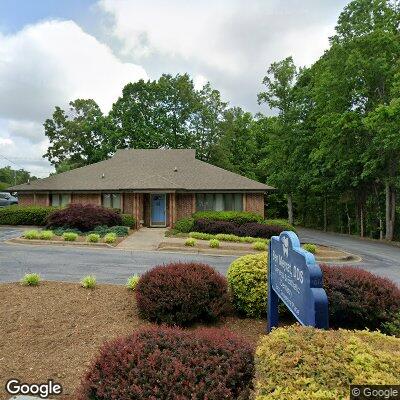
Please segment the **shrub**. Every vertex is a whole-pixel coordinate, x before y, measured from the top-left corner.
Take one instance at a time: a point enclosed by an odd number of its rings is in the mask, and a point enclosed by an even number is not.
[[[261,215],[249,212],[229,211],[200,211],[193,214],[193,218],[195,221],[199,220],[222,221],[232,222],[240,225],[245,223],[254,222],[262,222],[263,220]]]
[[[57,209],[53,207],[23,206],[13,205],[8,207],[0,208],[0,224],[7,225],[31,225],[42,226],[46,225],[47,217]]]
[[[317,250],[317,246],[314,244],[306,243],[302,246],[303,248],[303,249],[313,254],[315,254]]]
[[[194,219],[192,218],[184,218],[177,221],[176,222],[174,226],[174,229],[177,231],[184,233],[188,233],[192,231],[193,229],[194,223]]]
[[[132,216],[134,215],[126,214],[121,214],[121,225],[130,228],[135,228],[136,226],[136,221],[135,217]]]
[[[252,248],[257,251],[266,251],[267,246],[265,242],[258,241],[253,243]]]
[[[39,232],[40,238],[42,240],[52,240],[54,236],[54,233],[50,230],[44,230]]]
[[[173,263],[156,267],[141,276],[136,291],[136,298],[140,316],[145,319],[159,323],[174,324],[184,326],[203,321],[213,321],[226,314],[229,310],[229,297],[225,278],[208,265],[192,263]]]
[[[62,236],[65,242],[66,241],[76,241],[79,235],[73,232],[64,232]]]
[[[393,318],[390,322],[386,322],[382,324],[381,329],[384,333],[400,338],[400,311],[398,311],[393,317]]]
[[[209,242],[209,247],[212,248],[219,248],[220,246],[220,241],[216,239],[211,239]]]
[[[200,220],[196,220],[194,224],[194,231],[205,233],[214,234],[222,233],[229,234],[234,233],[237,226],[235,223],[227,221],[215,221],[204,219]]]
[[[233,261],[228,270],[227,278],[232,297],[233,303],[235,308],[239,314],[249,317],[262,317],[266,316],[267,298],[267,253],[260,253],[243,256]]]
[[[24,232],[22,236],[26,239],[31,239],[29,240],[36,239],[40,239],[40,235],[39,231],[35,230],[30,230],[25,232]]]
[[[119,213],[113,210],[99,206],[90,204],[85,205],[79,204],[70,204],[68,207],[55,211],[48,216],[47,223],[47,227],[62,227],[75,228],[85,232],[93,230],[97,226],[105,225],[106,226],[112,226],[121,225],[122,221]]]
[[[77,234],[79,236],[84,234],[79,230],[78,229],[62,228],[56,228],[52,230],[53,233],[58,236],[62,236],[64,233],[68,232],[72,232]]]
[[[188,240],[187,238],[184,244],[186,245],[184,246],[193,247],[196,245],[196,239],[192,238],[188,238]]]
[[[36,273],[27,273],[29,274],[25,274],[20,283],[24,286],[35,286],[39,285],[40,279],[40,275]]]
[[[84,277],[81,281],[81,285],[82,287],[87,289],[91,289],[95,288],[96,284],[96,278],[93,276],[89,276],[91,275]]]
[[[285,328],[279,328],[262,337],[256,352],[255,400],[333,400],[349,398],[349,384],[397,384],[400,373],[400,339],[386,336],[378,332],[336,330],[338,331],[328,331],[295,325]]]
[[[127,400],[135,399],[140,400],[155,399],[159,400],[180,399],[248,399],[252,388],[252,378],[254,370],[253,352],[251,346],[244,340],[226,330],[218,329],[199,329],[192,331],[185,331],[177,328],[157,327],[146,327],[137,330],[125,338],[120,338],[104,344],[99,354],[91,364],[82,381],[78,394],[78,400],[106,400],[110,399]]]
[[[267,225],[280,227],[282,231],[292,231],[296,232],[296,230],[294,226],[290,224],[287,220],[281,219],[268,219],[263,222],[263,223]]]
[[[114,244],[117,240],[117,235],[114,233],[109,233],[104,236],[104,242],[110,244]]]
[[[330,326],[353,329],[362,329],[367,328],[372,330],[381,328],[382,324],[392,321],[396,312],[400,309],[400,289],[388,279],[376,276],[367,271],[353,267],[332,266],[322,265],[324,289],[326,290],[329,301],[329,320]]]
[[[136,275],[132,275],[134,276],[129,277],[126,284],[126,287],[131,290],[135,290],[136,287],[140,278],[140,277]]]
[[[119,237],[123,237],[128,235],[129,233],[129,228],[125,226],[115,226],[108,228],[108,233],[114,233]]]
[[[238,235],[228,234],[224,234],[220,233],[222,234],[217,234],[216,233],[215,238],[222,241],[239,242],[240,241],[240,237],[236,236]]]
[[[100,235],[95,233],[90,233],[92,234],[87,235],[86,240],[91,243],[95,243],[99,242],[100,238]]]
[[[203,240],[210,240],[214,238],[216,236],[211,234],[206,233],[196,232],[190,232],[189,235],[189,237],[196,239]]]
[[[259,223],[247,223],[240,226],[235,229],[235,233],[236,235],[245,237],[248,236],[260,238],[269,239],[273,236],[277,236],[282,232],[281,228],[277,226],[267,225]]]

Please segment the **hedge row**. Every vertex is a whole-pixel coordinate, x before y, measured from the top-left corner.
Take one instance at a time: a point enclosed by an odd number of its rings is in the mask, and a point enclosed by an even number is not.
[[[258,214],[250,212],[226,211],[201,211],[193,214],[192,218],[196,221],[199,220],[222,221],[232,222],[238,224],[242,224],[252,222],[259,222],[259,223],[263,222],[262,216]]]
[[[268,335],[263,336],[256,352],[255,400],[327,400],[348,399],[350,395],[349,384],[398,384],[400,373],[400,339],[386,336],[378,332],[337,330],[325,331],[296,325],[285,328],[278,328]]]
[[[99,355],[92,363],[83,379],[77,396],[78,400],[128,400],[135,399],[139,400],[200,399],[235,399],[242,400],[249,399],[254,375],[254,362],[253,349],[246,341],[226,330],[220,329],[200,329],[189,331],[184,331],[177,328],[155,327],[146,327],[138,330],[127,337],[114,340],[103,345]]]
[[[5,225],[31,225],[42,226],[46,225],[49,215],[58,208],[52,207],[26,206],[13,205],[8,207],[0,208],[0,224]]]
[[[323,277],[323,285],[328,297],[329,305],[329,323],[331,327],[337,328],[360,329],[380,329],[392,335],[396,328],[396,314],[400,308],[400,289],[390,280],[376,276],[367,271],[354,267],[328,266],[322,265]],[[250,317],[265,317],[267,302],[267,253],[253,255],[247,255],[239,258],[232,263],[228,271],[228,282],[232,297],[234,306],[238,313]]]
[[[269,239],[273,236],[279,235],[282,231],[282,228],[278,226],[273,226],[255,222],[240,224],[227,221],[217,221],[205,219],[199,219],[194,222],[193,231],[212,234],[231,234],[242,237],[257,237],[267,239]]]
[[[60,209],[55,207],[27,206],[20,206],[16,205],[0,208],[0,224],[7,225],[30,225],[56,227],[61,227],[85,231],[93,229],[97,226],[116,226],[121,225],[131,228],[136,226],[136,220],[132,215],[126,214],[120,214],[114,210],[92,205],[73,204],[64,209]],[[107,222],[104,219],[106,214]]]

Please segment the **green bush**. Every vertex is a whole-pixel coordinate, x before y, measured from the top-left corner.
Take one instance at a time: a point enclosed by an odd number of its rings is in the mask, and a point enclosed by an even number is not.
[[[54,233],[50,230],[44,230],[39,232],[41,241],[42,240],[52,240],[54,236]]]
[[[222,241],[236,242],[240,242],[240,237],[232,234],[225,234],[219,233],[221,234],[217,234],[216,233],[215,238]]]
[[[387,334],[390,335],[400,338],[400,311],[393,317],[392,321],[388,322],[382,324],[382,331]]]
[[[132,216],[134,215],[126,214],[121,214],[122,223],[122,227],[123,226],[130,228],[135,228],[136,226],[136,221],[135,217]]]
[[[258,241],[253,243],[252,248],[257,251],[266,251],[267,247],[265,242]]]
[[[95,288],[96,284],[96,278],[93,276],[90,275],[85,277],[81,280],[81,285],[82,287],[87,289],[91,289]]]
[[[174,226],[174,230],[184,233],[188,233],[192,231],[193,230],[194,222],[193,218],[184,218],[177,221]]]
[[[66,241],[76,241],[78,237],[78,234],[73,232],[64,232],[62,236],[65,242]]]
[[[184,246],[194,247],[196,244],[196,239],[192,238],[188,238],[188,240],[187,238],[184,244],[186,245]]]
[[[13,205],[8,207],[0,208],[0,224],[5,225],[33,225],[42,226],[46,225],[46,221],[48,216],[58,208],[52,207],[26,206]]]
[[[88,234],[86,238],[87,242],[94,243],[98,243],[100,239],[100,235],[95,233],[90,233],[92,234]]]
[[[313,254],[315,254],[317,250],[317,246],[313,244],[309,243],[305,243],[302,247],[303,247],[303,249]]]
[[[193,214],[193,218],[195,221],[200,220],[225,221],[233,222],[241,225],[246,223],[253,222],[262,222],[263,220],[261,215],[249,212],[229,211],[200,211]]]
[[[217,239],[211,239],[209,242],[209,247],[212,248],[219,248],[220,246],[220,241]]]
[[[200,240],[210,240],[216,237],[215,235],[206,233],[196,232],[190,232],[189,235],[190,238],[192,238]]]
[[[75,233],[79,236],[84,235],[80,230],[72,228],[56,228],[51,231],[57,236],[63,236],[64,233],[71,233],[69,232]]]
[[[282,228],[284,230],[297,232],[294,226],[290,224],[287,220],[283,219],[268,219],[263,222],[263,223],[267,225],[273,226],[277,226]]]
[[[25,274],[20,283],[24,286],[35,286],[39,285],[40,279],[40,275],[36,273],[27,273],[29,274]]]
[[[256,352],[255,400],[328,400],[349,399],[349,384],[398,384],[400,373],[400,339],[387,336],[378,332],[338,330],[331,330],[327,331],[295,325],[290,327],[274,329],[269,335],[263,335]]]
[[[117,241],[117,237],[116,233],[110,232],[112,233],[107,233],[104,237],[104,241],[105,243],[112,244],[116,242]]]
[[[267,253],[246,255],[233,261],[229,268],[227,277],[229,286],[231,292],[234,305],[239,314],[250,317],[262,317],[266,315],[267,299]]]
[[[140,277],[136,275],[132,275],[134,276],[129,277],[126,284],[126,287],[131,290],[135,290],[136,287],[139,281]]]
[[[23,238],[32,240],[33,239],[40,239],[40,234],[38,230],[31,230],[24,232],[22,236],[24,237]]]

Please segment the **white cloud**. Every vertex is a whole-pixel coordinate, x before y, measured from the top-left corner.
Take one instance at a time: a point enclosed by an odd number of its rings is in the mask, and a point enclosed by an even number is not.
[[[328,37],[332,35],[337,17],[347,0],[338,0],[327,2],[315,0],[288,0],[284,2],[277,0],[252,0],[245,2],[238,0],[193,1],[177,0],[156,0],[144,2],[139,0],[99,0],[98,6],[113,22],[107,19],[107,32],[112,34],[121,45],[121,54],[128,59],[139,60],[153,76],[165,72],[173,73],[188,72],[193,76],[206,76],[214,87],[221,90],[226,100],[254,111],[258,108],[256,104],[257,94],[261,89],[261,81],[271,63],[291,55],[299,66],[309,65],[317,59],[329,45]]]
[[[21,156],[21,147],[14,145],[18,143],[25,146],[34,145],[28,150],[24,148],[23,155],[28,154],[39,166],[46,162],[40,158],[47,147],[42,125],[45,119],[51,115],[56,105],[66,107],[69,101],[79,98],[92,98],[97,102],[104,112],[108,111],[120,95],[124,85],[129,82],[148,78],[144,68],[132,63],[123,62],[114,55],[109,47],[101,43],[94,37],[85,32],[74,22],[53,20],[31,25],[12,35],[0,35],[0,101],[1,137],[13,141],[14,147],[9,143],[7,154],[11,157],[15,155]],[[34,164],[32,160],[20,161],[23,165]],[[43,171],[47,172],[50,168],[48,162]]]

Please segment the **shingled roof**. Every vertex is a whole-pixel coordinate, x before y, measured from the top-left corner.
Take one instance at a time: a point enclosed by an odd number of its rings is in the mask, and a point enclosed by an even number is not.
[[[38,180],[12,187],[8,190],[20,192],[39,191],[151,191],[159,190],[163,191],[167,190],[176,191],[244,191],[263,192],[274,188],[196,159],[194,150],[183,149],[179,150],[173,149],[151,149],[147,150],[125,149],[118,150],[112,158],[93,164]]]

